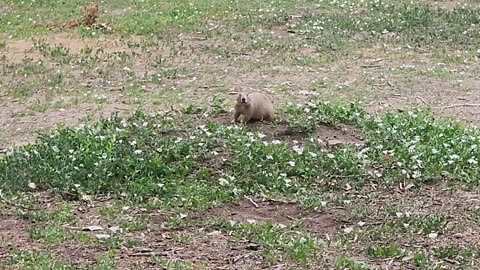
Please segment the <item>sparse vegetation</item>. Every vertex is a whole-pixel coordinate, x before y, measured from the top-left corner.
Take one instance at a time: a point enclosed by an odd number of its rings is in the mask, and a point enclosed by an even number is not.
[[[320,0],[230,1],[226,0],[157,2],[117,1],[100,2],[89,18],[86,1],[6,1],[0,4],[0,127],[0,269],[142,269],[151,267],[169,269],[217,269],[233,265],[240,269],[286,268],[293,269],[372,269],[390,267],[425,269],[469,268],[480,263],[478,228],[480,223],[479,192],[480,131],[472,124],[478,124],[477,99],[480,10],[477,1],[392,1]],[[272,97],[277,117],[273,123],[231,124],[234,89],[264,91]]]

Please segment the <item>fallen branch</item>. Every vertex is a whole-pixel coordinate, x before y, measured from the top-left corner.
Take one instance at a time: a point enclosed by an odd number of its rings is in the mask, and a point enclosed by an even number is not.
[[[433,108],[438,109],[445,109],[459,107],[480,107],[480,104],[474,104],[464,103],[462,104],[454,104],[446,106],[433,107]]]

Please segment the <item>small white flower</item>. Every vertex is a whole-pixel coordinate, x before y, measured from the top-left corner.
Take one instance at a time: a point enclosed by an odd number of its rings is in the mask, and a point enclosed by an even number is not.
[[[299,147],[295,145],[294,147],[293,145],[293,149],[297,154],[302,155],[303,153],[303,147]]]
[[[262,133],[258,133],[258,137],[261,139],[266,137],[266,135]]]
[[[352,232],[353,231],[353,227],[347,227],[349,228],[345,228],[344,231],[347,235],[348,234]]]
[[[266,157],[268,160],[273,160],[273,156],[269,155]]]
[[[286,162],[292,167],[296,166],[295,165],[295,162],[293,161],[288,161],[290,162]]]
[[[416,179],[417,178],[418,178],[422,175],[420,171],[414,171],[413,175],[412,173],[412,178]]]
[[[309,151],[309,155],[314,158],[318,156],[316,153],[310,152]]]
[[[223,186],[228,185],[229,184],[228,180],[227,180],[224,178],[220,178],[219,180],[219,184]]]
[[[57,146],[52,146],[52,150],[57,153],[59,152],[59,150]]]
[[[137,154],[137,155],[142,153],[142,150],[138,149],[139,150],[135,150],[134,153]]]
[[[281,144],[281,141],[277,140],[274,140],[273,139],[272,144],[276,145]]]
[[[330,153],[326,155],[328,156],[327,157],[331,159],[332,159],[336,156],[335,155]]]
[[[135,146],[137,143],[135,140],[130,142],[129,142],[131,146]]]
[[[450,159],[455,160],[460,158],[460,156],[455,154],[451,155],[450,154]]]

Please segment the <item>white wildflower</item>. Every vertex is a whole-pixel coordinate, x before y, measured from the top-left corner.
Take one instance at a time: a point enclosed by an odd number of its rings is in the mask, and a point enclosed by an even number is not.
[[[303,147],[299,147],[295,145],[294,147],[293,145],[293,149],[297,154],[302,155],[303,153]]]
[[[478,161],[473,157],[472,156],[469,160],[468,158],[468,163],[476,165],[477,163],[478,165]]]
[[[292,167],[296,166],[295,165],[295,162],[293,161],[288,161],[290,162],[286,162]]]
[[[449,159],[456,160],[460,158],[460,156],[456,154],[455,154],[448,156],[451,158]]]
[[[219,180],[219,184],[223,186],[228,185],[229,184],[228,180],[224,178],[220,178]]]

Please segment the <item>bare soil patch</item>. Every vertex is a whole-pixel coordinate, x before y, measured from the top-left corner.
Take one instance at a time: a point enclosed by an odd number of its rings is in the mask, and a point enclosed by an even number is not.
[[[289,225],[296,221],[301,221],[303,227],[308,231],[320,234],[330,234],[340,228],[342,224],[336,221],[333,215],[324,213],[317,213],[310,211],[302,211],[296,204],[290,203],[283,203],[268,201],[254,201],[256,205],[254,205],[250,200],[246,199],[235,203],[228,203],[216,208],[208,210],[204,218],[221,217],[237,222],[261,222],[270,221],[276,224]]]
[[[336,145],[344,144],[357,145],[363,145],[365,140],[362,131],[356,127],[351,125],[334,126],[324,125],[319,125],[314,133],[316,138],[324,142],[326,146],[333,146],[328,144],[328,142],[333,143]],[[252,129],[257,129],[268,137],[273,139],[273,138],[290,142],[296,141],[301,143],[311,136],[308,133],[292,131],[289,128],[289,124],[287,120],[282,120],[274,124],[268,122],[258,121],[247,123],[247,126]],[[228,115],[214,117],[213,119],[224,125],[232,125],[231,121],[232,117]]]
[[[7,131],[2,135],[10,137],[9,141],[7,145],[0,145],[0,148],[9,146],[12,147],[19,146],[31,143],[35,141],[37,131],[50,129],[60,124],[70,127],[75,126],[81,123],[90,115],[94,120],[103,117],[108,117],[115,113],[121,115],[125,115],[129,114],[129,106],[121,103],[119,104],[108,104],[104,105],[92,104],[84,104],[71,108],[63,109],[19,117],[13,116],[20,111],[22,106],[7,106],[3,108],[0,117],[0,129]]]
[[[0,214],[0,258],[5,258],[13,248],[22,248],[27,247],[32,250],[38,247],[29,237],[27,233],[29,226],[28,222],[13,216],[4,215]]]
[[[207,269],[260,269],[264,263],[261,257],[259,246],[253,246],[247,242],[243,243],[234,243],[230,241],[230,236],[223,232],[219,231],[206,231],[201,228],[197,230],[192,230],[178,231],[173,233],[165,232],[156,232],[149,235],[149,240],[139,247],[124,250],[119,256],[119,269],[130,269],[134,265],[154,265],[159,268],[158,262],[167,261],[171,263],[178,262],[191,263],[195,269],[201,269],[202,265],[207,267]],[[188,240],[184,243],[175,242],[172,238],[176,236],[180,236]]]

